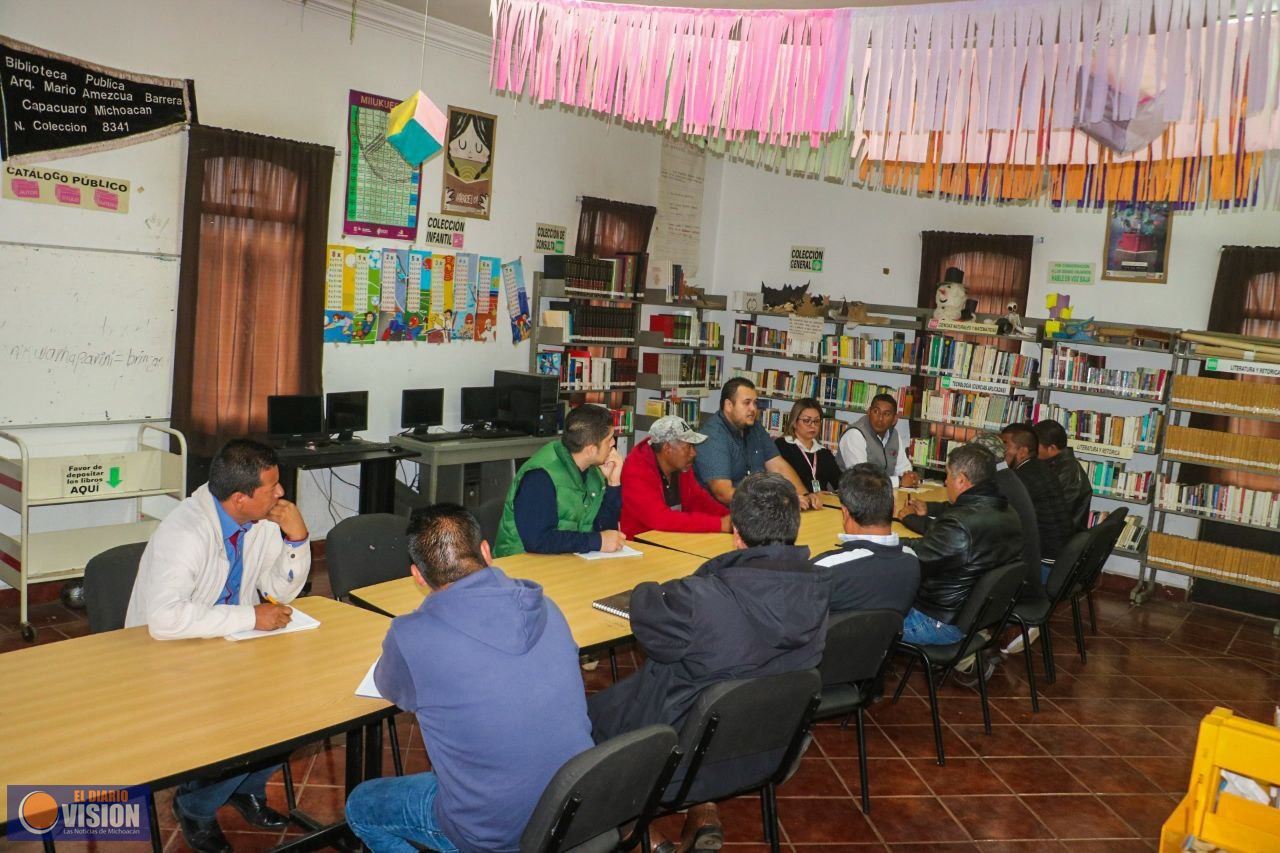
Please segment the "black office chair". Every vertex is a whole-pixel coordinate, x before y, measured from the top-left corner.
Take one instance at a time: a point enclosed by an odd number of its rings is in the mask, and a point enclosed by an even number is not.
[[[1016,603],[1011,617],[1021,630],[1024,655],[1031,694],[1033,711],[1039,711],[1038,696],[1034,670],[1034,657],[1031,651],[1029,629],[1033,627],[1039,629],[1046,679],[1049,684],[1056,682],[1056,670],[1053,657],[1050,620],[1088,561],[1090,544],[1094,541],[1093,531],[1083,531],[1073,535],[1063,546],[1049,576],[1045,593],[1032,597],[1024,596]]]
[[[504,496],[492,499],[481,504],[472,511],[480,525],[483,537],[492,547],[496,540],[505,502]]]
[[[842,727],[847,727],[850,717],[855,719],[860,775],[862,812],[869,813],[870,807],[864,713],[864,709],[882,694],[884,670],[894,645],[901,635],[903,617],[892,609],[839,613],[830,618],[823,658],[819,667],[822,683],[821,701],[814,715],[816,721],[845,716]]]
[[[669,786],[662,804],[664,811],[675,811],[756,791],[760,792],[765,838],[775,853],[780,849],[776,789],[799,768],[799,760],[809,742],[809,727],[820,700],[822,680],[817,670],[806,670],[768,677],[725,681],[703,689],[680,730],[680,748],[686,757],[676,774],[678,779]]]
[[[560,850],[590,853],[630,849],[643,841],[647,853],[649,823],[658,809],[660,798],[680,760],[676,731],[667,725],[652,725],[615,737],[574,757],[560,768],[545,788],[520,838],[520,853],[555,853]],[[634,822],[625,838],[621,828]]]
[[[146,547],[144,542],[121,545],[111,548],[92,557],[85,566],[84,577],[84,595],[90,631],[98,633],[124,628],[129,602],[141,559]]]
[[[408,576],[410,561],[405,517],[388,513],[374,513],[350,517],[342,520],[330,530],[326,538],[326,561],[333,597],[339,600],[345,599],[352,590],[371,585]]]
[[[1086,564],[1079,573],[1067,594],[1071,601],[1074,628],[1079,656],[1083,663],[1087,658],[1079,601],[1084,598],[1088,607],[1092,633],[1097,634],[1096,613],[1093,594],[1099,585],[1105,564],[1111,555],[1120,536],[1123,532],[1128,511],[1124,506],[1112,511],[1089,531],[1095,537],[1090,545]]]
[[[925,645],[899,641],[896,646],[897,651],[909,656],[909,662],[893,697],[894,702],[898,701],[917,663],[922,663],[927,683],[938,765],[946,765],[937,696],[937,687],[945,683],[957,664],[973,654],[982,707],[985,732],[991,734],[990,712],[986,687],[984,654],[998,643],[1023,584],[1025,568],[1020,561],[1005,567],[987,572],[978,581],[954,623],[965,634],[961,642],[945,645]]]
[[[1023,601],[1031,602],[1040,598],[1043,592],[1041,577],[1042,556],[1037,517],[1034,504],[1025,486],[1013,470],[1006,468],[997,471],[995,481],[998,489],[1018,516],[1022,534],[1022,559],[1026,572],[1025,577],[1026,583],[1020,596]]]

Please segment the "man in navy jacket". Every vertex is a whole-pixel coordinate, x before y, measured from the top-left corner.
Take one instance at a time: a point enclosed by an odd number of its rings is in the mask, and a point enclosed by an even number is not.
[[[433,768],[432,772],[366,781],[353,791],[347,803],[348,825],[374,851],[414,851],[413,841],[440,852],[518,851],[520,835],[548,781],[569,758],[593,746],[576,646],[563,614],[535,582],[512,579],[491,563],[491,552],[474,517],[459,505],[437,504],[414,512],[408,529],[412,576],[431,590],[417,611],[393,620],[374,674],[377,688],[386,699],[416,714]]]

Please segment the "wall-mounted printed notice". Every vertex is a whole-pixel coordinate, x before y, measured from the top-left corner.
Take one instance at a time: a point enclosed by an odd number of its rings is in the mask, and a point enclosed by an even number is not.
[[[1,192],[4,198],[99,211],[128,213],[131,183],[126,180],[57,170],[42,166],[17,166],[5,164]]]

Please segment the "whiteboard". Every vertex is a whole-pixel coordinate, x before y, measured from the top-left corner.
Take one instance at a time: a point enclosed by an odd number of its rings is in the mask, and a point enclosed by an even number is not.
[[[177,257],[126,252],[0,244],[0,425],[44,425],[168,419],[170,413],[179,267]]]

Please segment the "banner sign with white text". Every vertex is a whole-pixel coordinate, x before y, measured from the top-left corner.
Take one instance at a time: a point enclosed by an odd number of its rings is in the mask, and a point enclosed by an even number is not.
[[[193,120],[191,81],[150,76],[104,67],[0,36],[0,157],[13,165],[110,149],[138,143],[179,131]]]

